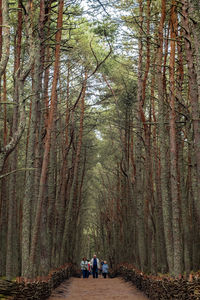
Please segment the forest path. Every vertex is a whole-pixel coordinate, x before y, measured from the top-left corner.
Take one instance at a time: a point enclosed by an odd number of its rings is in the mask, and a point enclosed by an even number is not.
[[[87,279],[79,278],[71,278],[63,283],[56,289],[53,292],[51,296],[48,300],[90,300],[90,299],[95,300],[112,300],[119,299],[124,300],[122,299],[131,300],[147,300],[148,298],[142,293],[138,290],[130,283],[125,282],[123,279],[117,278],[112,279],[108,278],[106,279],[99,277],[98,279],[94,279],[90,276],[91,277]]]

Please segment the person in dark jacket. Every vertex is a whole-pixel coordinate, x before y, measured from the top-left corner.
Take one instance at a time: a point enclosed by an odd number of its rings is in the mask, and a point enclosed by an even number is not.
[[[98,278],[98,269],[100,269],[100,265],[99,260],[96,256],[95,254],[91,260],[90,265],[92,269],[93,278]]]

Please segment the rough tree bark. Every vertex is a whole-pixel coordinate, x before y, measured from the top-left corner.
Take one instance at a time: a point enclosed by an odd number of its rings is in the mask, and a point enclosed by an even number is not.
[[[161,172],[160,176],[161,182],[162,204],[164,229],[166,248],[169,272],[172,273],[173,271],[173,239],[171,217],[171,207],[170,200],[168,196],[168,183],[167,179],[168,175],[168,171],[166,159],[166,155],[167,153],[165,137],[166,135],[165,125],[164,106],[164,87],[162,71],[163,44],[163,30],[165,22],[166,12],[166,1],[162,0],[162,9],[160,22],[159,26],[158,41],[159,44],[157,58],[157,74],[156,79],[157,77],[158,91],[158,121],[159,131],[160,153],[160,162]]]
[[[177,17],[176,4],[175,0],[172,0],[171,8],[170,25],[170,63],[169,67],[170,81],[170,171],[171,187],[172,209],[172,223],[173,231],[174,261],[174,270],[173,272],[176,278],[177,277],[182,274],[182,242],[180,226],[180,211],[178,189],[178,181],[177,158],[176,133],[176,126],[175,121],[176,123],[175,102],[175,58],[176,50],[177,28]]]
[[[199,97],[200,97],[198,89],[197,75],[195,67],[195,59],[194,54],[193,43],[191,35],[192,35],[189,23],[189,8],[188,1],[184,0],[182,8],[182,25],[185,32],[184,36],[185,38],[185,48],[187,65],[188,69],[189,81],[189,93],[191,105],[191,111],[194,134],[194,138],[193,140],[195,155],[195,168],[197,173],[196,177],[197,193],[197,198],[195,200],[196,211],[197,211],[199,222],[200,224],[200,118]]]
[[[143,166],[142,157],[143,144],[142,137],[142,127],[141,112],[143,101],[142,97],[143,93],[142,66],[143,48],[142,35],[143,15],[142,17],[143,11],[143,4],[141,0],[139,1],[140,19],[140,26],[139,33],[140,35],[138,43],[139,54],[138,65],[138,83],[137,106],[137,133],[135,141],[136,141],[135,150],[136,148],[136,189],[137,195],[136,195],[137,217],[136,215],[137,221],[136,220],[137,228],[137,236],[139,255],[139,267],[143,272],[147,266],[146,263],[146,258],[147,260],[146,253],[145,233],[145,229],[144,210],[143,187],[143,174],[142,170]]]

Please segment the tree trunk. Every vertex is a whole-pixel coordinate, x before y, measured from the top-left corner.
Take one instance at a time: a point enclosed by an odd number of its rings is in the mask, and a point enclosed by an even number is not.
[[[170,25],[170,33],[171,31],[170,38],[171,38],[170,43],[170,67],[169,71],[170,75],[170,167],[171,175],[170,173],[171,185],[172,211],[172,223],[173,231],[174,261],[174,270],[173,274],[177,277],[182,274],[182,243],[180,225],[180,211],[178,189],[178,183],[177,160],[176,135],[176,126],[175,121],[176,123],[175,104],[175,52],[177,33],[177,15],[175,3],[175,0],[172,0],[171,14]]]
[[[164,88],[162,72],[163,43],[163,30],[165,22],[166,10],[166,1],[162,0],[162,10],[160,22],[159,27],[159,45],[157,59],[157,72],[158,94],[158,119],[159,131],[160,151],[160,155],[161,173],[160,175],[161,183],[162,203],[164,230],[166,247],[167,257],[169,271],[172,275],[173,271],[173,239],[171,217],[171,205],[170,200],[168,194],[168,179],[167,181],[168,173],[166,158],[167,152],[166,142],[165,117],[164,112],[165,114],[164,105]]]
[[[185,44],[186,58],[188,70],[189,80],[189,91],[191,106],[191,111],[192,119],[194,134],[194,138],[193,142],[194,146],[196,164],[197,180],[197,197],[195,200],[195,205],[198,217],[200,224],[200,124],[199,120],[200,120],[199,97],[198,89],[197,76],[195,69],[195,63],[194,65],[195,60],[193,52],[192,43],[191,33],[189,23],[189,18],[188,11],[189,9],[187,0],[184,0],[182,8],[182,24],[185,31]]]
[[[138,47],[139,49],[138,72],[138,84],[137,107],[138,112],[137,121],[137,133],[135,149],[136,149],[136,188],[137,196],[136,194],[137,217],[136,215],[137,221],[137,236],[139,255],[139,266],[142,271],[145,271],[147,266],[146,262],[147,262],[146,252],[145,235],[144,205],[143,192],[143,177],[142,170],[143,166],[142,157],[142,131],[141,112],[143,99],[142,98],[143,93],[142,86],[143,88],[142,81],[142,63],[143,49],[143,45],[141,37],[139,39],[139,43]],[[142,14],[143,10],[142,1],[139,1],[140,13],[140,36],[142,35],[142,27],[143,19]]]
[[[16,191],[17,177],[16,173],[10,175],[9,203],[8,220],[7,243],[7,247],[6,270],[6,278],[11,279],[15,274],[19,274],[19,264],[18,266],[19,258],[19,231],[17,219],[18,215],[18,207]],[[22,27],[22,15],[21,6],[22,5],[18,4],[18,24],[16,33],[17,37],[16,51],[14,67],[14,77],[17,71],[20,67],[21,49]],[[16,132],[18,127],[18,122],[19,112],[18,107],[19,101],[18,86],[15,80],[14,93],[13,97],[16,104],[17,104],[14,109],[13,117],[12,132]],[[16,170],[18,163],[18,150],[16,147],[12,154],[9,162],[11,166],[12,170]],[[4,145],[7,143],[5,138]]]

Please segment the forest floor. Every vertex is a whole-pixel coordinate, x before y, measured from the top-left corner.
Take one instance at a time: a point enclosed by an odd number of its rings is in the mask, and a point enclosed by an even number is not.
[[[98,279],[94,279],[90,276],[91,277],[87,279],[79,278],[71,278],[63,283],[56,289],[53,292],[51,296],[48,300],[90,300],[112,300],[119,299],[124,300],[122,299],[131,300],[146,300],[148,299],[143,293],[138,290],[130,283],[125,282],[123,279],[117,278],[112,279],[108,278],[105,279],[100,277]]]

